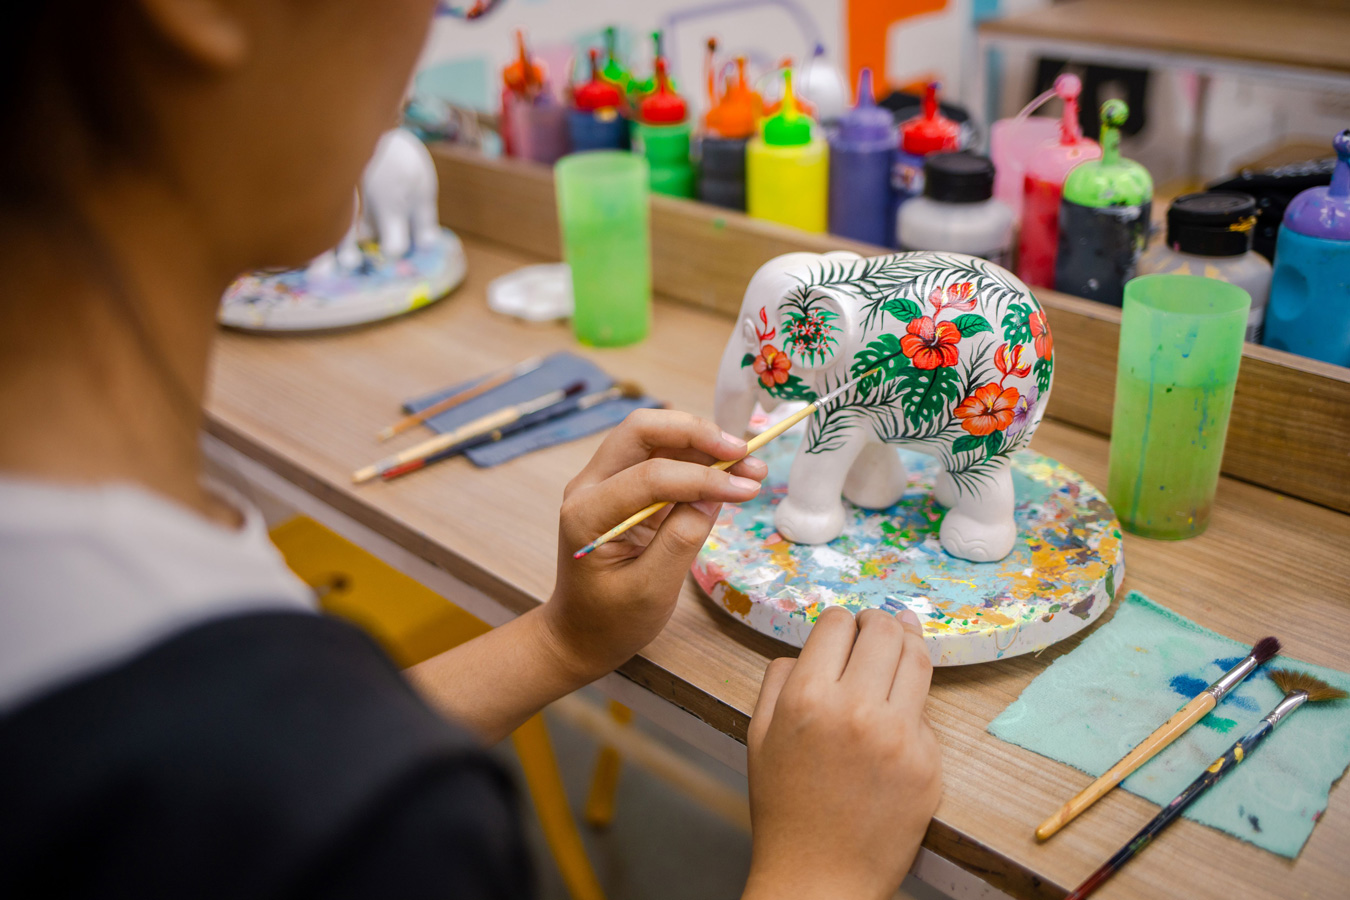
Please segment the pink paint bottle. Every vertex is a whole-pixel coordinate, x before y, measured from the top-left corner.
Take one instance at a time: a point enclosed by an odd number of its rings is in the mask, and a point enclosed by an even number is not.
[[[1054,91],[1063,101],[1058,137],[1044,142],[1031,153],[1026,163],[1023,185],[1021,234],[1019,244],[1017,274],[1028,286],[1053,288],[1059,236],[1059,211],[1064,182],[1072,168],[1085,161],[1099,159],[1103,153],[1097,142],[1083,135],[1079,122],[1080,78],[1071,74],[1063,74],[1056,79]]]

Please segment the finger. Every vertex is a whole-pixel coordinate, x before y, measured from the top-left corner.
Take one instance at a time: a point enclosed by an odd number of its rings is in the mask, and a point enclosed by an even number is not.
[[[766,463],[756,457],[750,456],[740,460],[727,470],[732,474],[752,478],[761,481],[768,475],[768,467]],[[663,448],[652,453],[653,458],[666,458],[709,465],[716,461],[709,455],[700,451],[689,449],[679,450]]]
[[[855,620],[851,613],[843,607],[829,607],[820,614],[799,655],[800,676],[837,681],[845,670],[857,632]]]
[[[645,571],[648,583],[659,583],[665,580],[681,582],[708,536],[715,521],[717,507],[710,513],[698,505],[682,503],[675,506],[634,565]]]
[[[885,700],[891,692],[904,647],[905,628],[891,613],[878,609],[867,609],[857,616],[858,633],[841,681],[866,694]]]
[[[922,715],[931,684],[933,667],[927,644],[922,636],[923,630],[918,617],[911,610],[904,610],[898,618],[904,629],[904,646],[887,702],[896,707],[899,713],[907,718],[917,718]]]
[[[747,453],[744,440],[723,433],[713,422],[687,413],[675,411],[643,409],[634,411],[610,433],[579,477],[590,483],[596,483],[648,458],[658,449],[693,449],[701,451],[718,460],[738,459]]]
[[[705,466],[666,459],[650,459],[624,469],[601,483],[574,493],[564,502],[564,518],[571,536],[592,539],[656,502],[741,502],[753,498],[761,488],[759,482]]]
[[[747,735],[747,745],[752,750],[757,747],[769,727],[777,700],[785,683],[795,667],[797,660],[791,657],[779,657],[770,662],[763,677],[759,694],[752,715]]]

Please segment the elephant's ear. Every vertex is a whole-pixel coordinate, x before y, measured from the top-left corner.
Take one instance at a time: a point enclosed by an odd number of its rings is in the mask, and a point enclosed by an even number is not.
[[[845,349],[853,329],[852,310],[839,293],[829,288],[813,287],[794,288],[784,298],[779,309],[780,335],[783,349],[794,362],[809,368],[819,368],[830,364]]]

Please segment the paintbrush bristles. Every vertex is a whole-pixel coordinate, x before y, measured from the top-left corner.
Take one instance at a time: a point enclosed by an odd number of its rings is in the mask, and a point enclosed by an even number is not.
[[[638,399],[642,397],[644,393],[642,388],[634,382],[625,382],[618,382],[614,387],[619,391],[620,396],[626,399]]]
[[[1332,686],[1310,674],[1286,669],[1270,671],[1269,676],[1279,689],[1287,695],[1298,692],[1307,693],[1309,702],[1320,702],[1347,698],[1347,692]]]
[[[1281,645],[1278,639],[1272,636],[1268,636],[1258,641],[1254,646],[1250,654],[1255,659],[1258,664],[1262,664],[1268,661],[1279,653],[1281,649]]]

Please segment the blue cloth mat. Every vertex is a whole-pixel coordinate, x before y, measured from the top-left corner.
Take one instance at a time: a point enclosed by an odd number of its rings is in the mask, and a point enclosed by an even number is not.
[[[476,465],[482,467],[496,466],[530,452],[581,438],[614,426],[636,409],[661,407],[661,402],[647,396],[635,399],[621,398],[548,420],[547,413],[537,413],[523,420],[525,427],[497,441],[468,449],[464,454]],[[546,358],[539,368],[427,420],[426,425],[438,433],[444,433],[511,404],[525,402],[578,381],[584,382],[583,395],[610,388],[615,381],[591,361],[567,352],[559,352]],[[490,376],[485,375],[405,402],[403,408],[409,415],[422,410],[444,398],[471,387]]]
[[[993,736],[1099,776],[1249,651],[1250,647],[1217,634],[1158,605],[1137,593],[1130,594],[1110,621],[1041,673],[987,729]],[[1306,705],[1287,718],[1246,760],[1193,804],[1183,815],[1285,857],[1296,858],[1328,803],[1330,789],[1350,765],[1350,699]],[[1308,672],[1334,686],[1350,691],[1350,674],[1278,656],[1252,674],[1199,723],[1122,783],[1124,788],[1159,805],[1166,804],[1268,712],[1283,696],[1266,674],[1273,667]],[[1074,792],[1066,784],[1063,801]],[[1342,789],[1340,802],[1350,802]]]

